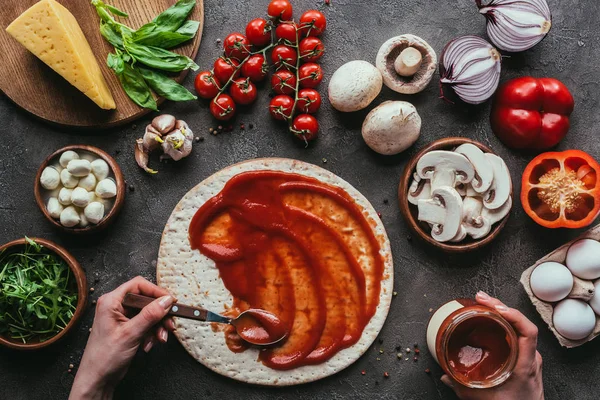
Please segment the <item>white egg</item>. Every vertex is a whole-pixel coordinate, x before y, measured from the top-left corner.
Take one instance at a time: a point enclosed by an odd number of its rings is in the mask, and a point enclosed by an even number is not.
[[[590,306],[582,300],[574,299],[565,299],[555,306],[553,316],[553,324],[558,333],[568,339],[575,340],[580,340],[589,336],[593,331],[595,326],[596,320],[594,312]]]
[[[594,282],[594,295],[590,301],[589,302],[590,305],[596,314],[600,315],[600,279]]]
[[[590,280],[600,278],[600,242],[590,239],[583,239],[574,243],[568,250],[566,258],[566,265],[574,275],[580,278]]]
[[[530,282],[531,288],[535,296],[541,300],[549,302],[555,302],[563,299],[569,294],[573,287],[573,277],[568,268],[561,264],[556,262],[545,262],[536,267],[530,277]]]

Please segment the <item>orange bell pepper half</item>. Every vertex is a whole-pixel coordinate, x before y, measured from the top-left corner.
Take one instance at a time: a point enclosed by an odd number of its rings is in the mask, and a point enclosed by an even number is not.
[[[522,177],[521,202],[526,213],[539,225],[549,228],[581,228],[590,225],[600,213],[600,165],[588,154],[579,150],[568,150],[561,152],[547,152],[537,156],[527,166]]]

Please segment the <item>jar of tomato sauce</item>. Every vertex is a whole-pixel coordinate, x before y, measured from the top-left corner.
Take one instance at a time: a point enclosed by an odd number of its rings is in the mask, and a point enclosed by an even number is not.
[[[427,328],[427,342],[429,350],[446,374],[462,385],[472,388],[490,388],[501,384],[509,378],[517,362],[518,352],[517,334],[513,328],[499,313],[492,309],[479,304],[471,299],[457,299],[444,304],[432,315]]]

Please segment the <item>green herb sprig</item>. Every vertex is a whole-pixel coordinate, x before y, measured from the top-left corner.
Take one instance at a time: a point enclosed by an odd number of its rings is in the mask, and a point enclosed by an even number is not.
[[[22,252],[0,252],[0,334],[26,343],[34,338],[40,341],[45,341],[54,336],[65,328],[73,316],[76,308],[78,298],[74,278],[68,265],[59,257],[53,253],[46,251],[42,246],[27,237],[27,242]]]
[[[174,73],[188,69],[197,70],[198,66],[192,59],[168,50],[193,38],[197,33],[200,22],[187,19],[197,0],[180,0],[148,23],[135,30],[117,21],[114,17],[127,17],[128,14],[99,0],[91,0],[100,18],[100,33],[115,49],[115,53],[110,53],[106,64],[114,71],[127,95],[139,106],[157,111],[157,105],[151,91],[169,100],[176,101],[186,101],[198,98],[161,71]]]

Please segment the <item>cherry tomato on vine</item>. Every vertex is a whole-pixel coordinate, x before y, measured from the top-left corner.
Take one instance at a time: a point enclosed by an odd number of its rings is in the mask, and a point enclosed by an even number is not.
[[[286,40],[292,44],[296,44],[297,42],[296,30],[297,28],[296,24],[292,21],[287,22],[281,22],[277,27],[275,31],[276,38]]]
[[[215,76],[221,84],[226,84],[234,74],[234,80],[240,76],[240,72],[239,68],[236,72],[236,68],[240,65],[239,64],[238,60],[221,57],[215,61],[213,68],[213,72]]]
[[[321,97],[319,93],[315,90],[310,88],[302,89],[298,92],[298,96],[297,107],[301,112],[306,113],[313,114],[317,112],[320,107],[321,103]]]
[[[296,76],[291,72],[287,70],[279,70],[272,75],[271,80],[271,85],[274,91],[278,94],[285,94],[289,95],[294,93],[296,85]]]
[[[265,61],[264,55],[260,54],[256,54],[249,57],[247,61],[242,65],[241,71],[243,76],[250,78],[253,82],[257,82],[261,81],[265,78],[268,71],[268,65]]]
[[[253,103],[256,99],[257,95],[257,89],[255,85],[251,82],[249,78],[237,78],[232,84],[230,88],[230,94],[233,99],[237,104],[246,105]]]
[[[250,51],[250,43],[248,39],[242,33],[235,32],[228,35],[225,39],[223,44],[226,57],[231,58],[238,59],[236,60],[241,61],[247,57]]]
[[[225,121],[231,119],[235,115],[236,107],[234,100],[230,96],[226,94],[220,94],[219,96],[210,101],[210,111],[215,119]]]
[[[324,48],[323,44],[319,38],[313,37],[307,37],[301,41],[299,45],[299,49],[302,61],[307,62],[313,62],[317,60],[322,56],[324,52]]]
[[[294,120],[292,126],[294,130],[294,135],[300,139],[306,141],[306,142],[314,140],[318,134],[319,125],[317,119],[313,116],[309,114],[299,114]]]
[[[291,3],[287,0],[272,0],[268,6],[268,15],[273,18],[278,18],[285,21],[291,20],[292,16],[293,10]]]
[[[323,75],[322,70],[320,65],[315,63],[307,63],[300,66],[299,71],[299,77],[300,87],[305,88],[313,88],[317,86],[323,79]]]
[[[298,24],[300,28],[299,32],[301,32],[303,36],[320,36],[326,28],[326,18],[320,11],[316,10],[308,10],[301,16]]]
[[[294,103],[294,99],[287,95],[277,95],[270,100],[269,110],[272,117],[277,120],[284,120],[290,117],[293,107]]]
[[[260,47],[268,44],[271,40],[271,27],[264,18],[258,18],[249,22],[246,28],[246,36],[252,45]]]
[[[297,51],[293,48],[283,45],[277,45],[272,51],[271,55],[271,59],[276,68],[282,66],[286,67],[290,66],[295,67],[296,65],[298,56]]]
[[[195,79],[194,85],[197,93],[199,97],[206,99],[210,99],[215,97],[218,93],[220,84],[216,77],[209,71],[203,71],[198,73]]]

